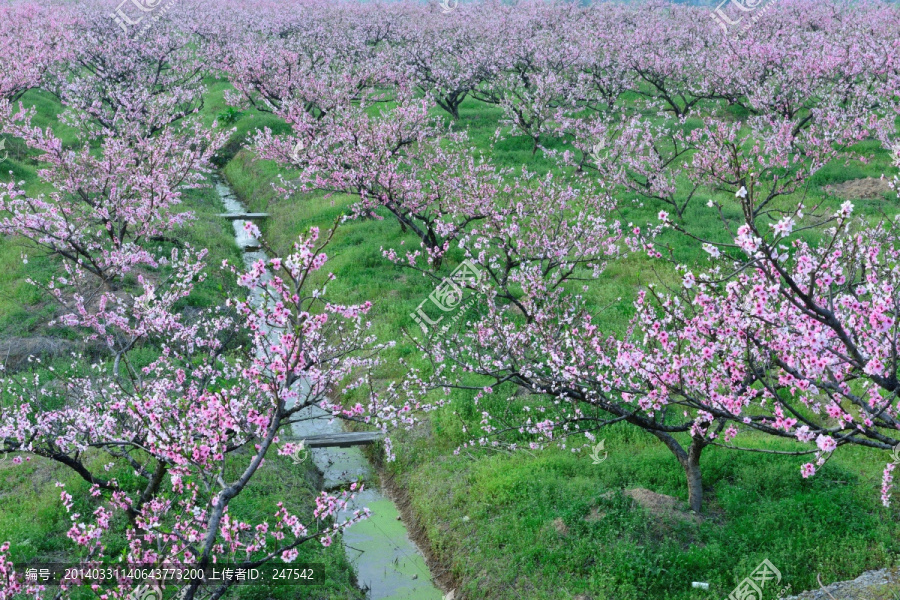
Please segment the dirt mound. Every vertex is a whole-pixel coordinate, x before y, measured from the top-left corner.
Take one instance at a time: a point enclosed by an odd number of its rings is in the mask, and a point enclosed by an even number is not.
[[[593,507],[588,515],[584,517],[584,521],[589,523],[601,521],[607,514],[606,511],[601,511],[598,507]]]
[[[641,506],[654,516],[669,520],[679,520],[700,523],[703,519],[701,516],[681,508],[684,503],[680,500],[674,497],[653,492],[643,488],[625,489],[624,494],[632,498],[637,504]]]
[[[829,185],[825,187],[826,192],[848,200],[863,199],[880,199],[887,193],[891,193],[890,180],[885,178],[870,178],[859,179],[847,181],[839,184]]]
[[[558,534],[564,536],[568,535],[569,531],[567,526],[562,518],[557,518],[552,521],[552,525]]]
[[[77,345],[71,341],[42,336],[23,338],[12,338],[0,340],[0,363],[9,370],[13,371],[26,366],[30,356],[46,359],[59,356],[65,353],[76,351]]]

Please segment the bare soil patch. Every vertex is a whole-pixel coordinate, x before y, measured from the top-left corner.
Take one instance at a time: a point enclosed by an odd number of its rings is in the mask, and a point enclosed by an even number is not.
[[[695,513],[682,509],[683,502],[675,497],[657,493],[643,488],[625,489],[624,494],[632,498],[635,502],[646,510],[652,515],[663,519],[687,521],[695,523],[701,523],[704,518]]]
[[[46,336],[37,336],[24,338],[10,338],[0,341],[0,364],[13,371],[23,367],[27,364],[28,358],[32,356],[44,359],[56,357],[76,350],[78,345],[70,341]]]
[[[890,183],[889,179],[868,177],[868,178],[852,180],[837,184],[825,186],[826,192],[848,200],[863,199],[878,199],[891,192]]]
[[[569,531],[567,526],[562,518],[557,518],[552,521],[553,527],[559,535],[564,536],[568,535]]]
[[[596,522],[601,520],[608,514],[604,511],[600,511],[599,507],[593,507],[588,515],[584,517],[584,522]]]

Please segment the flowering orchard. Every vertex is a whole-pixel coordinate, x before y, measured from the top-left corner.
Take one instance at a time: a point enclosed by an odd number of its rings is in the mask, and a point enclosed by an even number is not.
[[[448,12],[435,3],[201,2],[183,0],[130,29],[101,1],[73,5],[23,1],[0,7],[0,133],[34,163],[34,183],[11,171],[0,182],[0,234],[25,246],[23,272],[42,297],[57,304],[54,326],[96,344],[99,353],[27,372],[0,372],[0,452],[57,462],[90,485],[86,498],[75,498],[59,483],[73,554],[86,564],[110,560],[114,539],[125,562],[209,565],[227,559],[251,566],[293,559],[304,542],[330,543],[368,511],[343,512],[359,487],[319,495],[310,522],[284,508],[257,520],[236,517],[232,511],[272,451],[290,456],[295,446],[280,442],[301,410],[310,406],[384,432],[416,426],[422,413],[453,410],[455,389],[510,399],[506,410],[481,410],[480,429],[464,447],[584,449],[607,424],[624,423],[654,435],[684,468],[690,509],[703,510],[702,454],[716,447],[750,451],[761,436],[791,440],[799,477],[810,478],[834,453],[851,444],[886,457],[900,442],[900,282],[896,203],[886,203],[877,217],[813,192],[827,169],[892,153],[892,168],[900,168],[896,123],[900,106],[900,7],[888,3],[784,0],[739,36],[725,35],[706,9],[680,4],[469,3]],[[212,79],[227,83],[229,106],[279,121],[243,137],[246,152],[280,167],[276,194],[302,203],[308,194],[350,195],[346,215],[327,230],[312,228],[284,252],[270,246],[256,226],[247,226],[271,257],[249,265],[210,264],[209,250],[183,241],[199,218],[184,205],[185,194],[209,186],[214,162],[237,133],[204,112]],[[441,281],[452,264],[467,259],[483,276],[457,292],[478,294],[461,321],[442,334],[381,340],[369,318],[375,298],[352,305],[328,292],[327,246],[348,219],[364,223],[390,218],[411,244],[381,243],[382,265]],[[637,258],[678,278],[643,277],[626,328],[609,327],[592,294],[613,266]],[[466,129],[466,106],[486,106],[500,114],[500,127],[488,147],[476,145]],[[7,544],[0,547],[0,599],[42,595],[13,571]],[[210,276],[234,281],[212,308],[186,312],[185,301]],[[551,167],[499,164],[494,148],[517,138]],[[391,348],[409,345],[403,377],[389,383],[371,375]],[[230,590],[189,585],[179,588],[180,598],[220,598]],[[674,239],[702,250],[703,259],[684,265],[670,246]],[[27,99],[55,97],[62,111],[49,122]],[[881,494],[886,507],[893,496],[894,464],[885,465]],[[46,257],[54,272],[31,273],[28,255]],[[131,582],[97,592],[105,599],[126,597]],[[634,207],[650,207],[657,219],[630,221]]]

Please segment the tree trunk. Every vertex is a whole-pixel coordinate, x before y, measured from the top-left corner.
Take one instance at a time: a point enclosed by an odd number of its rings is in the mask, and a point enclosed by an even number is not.
[[[459,109],[458,111],[460,102],[455,102],[450,104],[450,111],[451,115],[454,120],[460,120]]]
[[[699,513],[702,507],[703,498],[702,477],[700,467],[700,457],[704,444],[695,438],[691,445],[685,458],[682,463],[686,475],[689,495],[689,504],[692,511]]]
[[[438,106],[450,114],[453,120],[459,120],[460,117],[458,109],[462,101],[463,100],[454,95],[449,95],[441,99],[435,99]]]
[[[703,498],[702,477],[700,467],[700,457],[703,449],[707,444],[703,439],[698,437],[693,438],[687,452],[674,437],[665,432],[649,431],[656,437],[665,444],[676,457],[684,469],[687,482],[690,509],[698,514],[702,509]]]

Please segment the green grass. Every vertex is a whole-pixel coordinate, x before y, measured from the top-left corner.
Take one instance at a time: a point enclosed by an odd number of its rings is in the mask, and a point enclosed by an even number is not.
[[[893,565],[900,556],[900,510],[881,508],[878,498],[879,475],[887,459],[856,448],[841,452],[808,481],[799,477],[801,459],[708,448],[702,460],[706,498],[702,522],[670,521],[652,515],[619,492],[622,488],[645,488],[686,502],[685,476],[671,454],[652,436],[623,424],[602,431],[610,458],[595,466],[588,457],[559,450],[511,453],[488,450],[453,452],[470,437],[461,428],[477,429],[481,410],[507,406],[507,390],[500,390],[476,407],[470,393],[454,393],[450,407],[430,414],[418,430],[401,436],[396,445],[398,461],[384,466],[405,492],[434,552],[469,599],[711,599],[724,597],[766,557],[795,591],[817,587],[816,573],[826,581],[853,578],[865,570]],[[348,304],[372,299],[371,332],[383,340],[399,340],[376,374],[384,383],[402,377],[401,358],[421,364],[402,332],[416,328],[409,315],[434,287],[427,279],[386,262],[380,248],[415,242],[392,219],[348,221],[340,227],[330,248],[327,269],[338,277],[328,285],[330,298]],[[251,210],[271,213],[263,228],[267,241],[283,252],[310,226],[329,227],[353,201],[351,197],[312,195],[283,198],[272,186],[281,171],[272,162],[260,161],[242,147],[255,129],[267,126],[284,133],[288,127],[271,115],[250,110],[232,114],[234,132],[220,158],[224,174]],[[81,485],[53,466],[39,461],[0,481],[0,539],[17,540],[14,552],[23,557],[65,552],[69,545],[61,539],[68,525],[51,482],[59,475],[73,486]],[[607,331],[622,331],[634,311],[631,304],[637,290],[649,281],[676,282],[677,276],[669,265],[636,254],[611,265],[587,297]],[[53,312],[22,280],[21,244],[8,240],[0,244],[0,332],[5,336],[37,331]],[[541,174],[556,168],[542,152],[532,157],[530,140],[505,134],[495,143],[501,111],[470,99],[463,104],[457,128],[467,129],[473,146],[493,149],[491,159],[503,167],[526,167]],[[288,497],[302,508],[310,495],[308,479],[277,459],[254,483],[241,508],[248,515],[270,513],[274,502]],[[210,191],[198,191],[185,201],[200,217],[185,241],[212,248],[211,265],[236,255],[227,224],[213,216],[218,208]],[[824,185],[889,172],[886,154],[872,141],[859,146],[873,158],[869,164],[832,164],[814,177],[803,201],[836,206],[841,200],[824,196]],[[337,544],[320,556],[341,575],[319,596],[277,596],[274,591],[244,589],[249,597],[344,598],[351,579]],[[710,193],[698,195],[683,218],[699,236],[723,235],[705,203],[710,197],[727,203],[732,199]],[[667,231],[660,241],[671,246],[676,261],[691,265],[701,264],[706,254],[683,237]],[[625,199],[616,218],[641,225],[652,223],[662,206]],[[208,79],[209,92],[202,116],[208,125],[225,112],[226,83]],[[201,306],[214,304],[231,285],[212,276],[189,302]],[[861,214],[896,213],[896,200],[857,202]],[[10,156],[16,178],[34,183],[34,163]],[[750,436],[745,442],[775,451],[792,448],[789,442]],[[57,108],[49,98],[28,95],[48,124]],[[55,267],[47,258],[31,257],[27,272],[43,277]],[[37,519],[20,520],[22,500],[34,509]],[[709,592],[690,589],[692,580],[711,583]],[[798,201],[802,194],[779,200],[782,207]],[[544,145],[559,148],[563,142],[545,138]],[[451,259],[443,267],[448,274],[456,264]],[[726,216],[739,217],[732,204]]]
[[[385,467],[405,491],[432,547],[467,597],[491,599],[708,599],[724,597],[766,557],[774,563],[795,592],[817,587],[816,573],[826,581],[854,578],[863,571],[893,565],[900,556],[900,511],[882,508],[877,498],[881,470],[888,459],[857,449],[840,453],[808,481],[798,475],[802,459],[708,448],[702,462],[706,499],[702,523],[672,522],[650,515],[618,490],[639,487],[687,501],[684,474],[671,453],[650,435],[623,425],[603,430],[610,459],[594,466],[588,457],[559,450],[512,453],[482,450],[453,454],[469,437],[461,428],[477,429],[481,410],[507,406],[506,390],[500,390],[476,408],[469,393],[454,393],[451,407],[432,414],[417,431],[399,437],[397,462]],[[413,242],[392,219],[351,221],[340,227],[330,248],[328,268],[338,278],[328,286],[331,297],[349,303],[372,299],[372,331],[382,339],[404,340],[402,331],[416,328],[409,315],[433,288],[429,282],[382,259],[380,248]],[[269,242],[282,251],[311,226],[328,227],[353,198],[310,195],[285,199],[271,189],[280,169],[244,151],[237,154],[223,172],[252,210],[270,212],[264,232]],[[649,281],[675,282],[677,274],[668,266],[637,255],[612,264],[588,296],[608,331],[621,331],[632,314],[631,303],[637,290]],[[829,165],[800,193],[779,200],[779,205],[822,202],[830,211],[842,201],[825,195],[824,185],[893,172],[877,142],[866,142],[858,148],[872,157],[871,164]],[[468,99],[456,127],[466,129],[475,147],[489,148],[501,115],[498,109]],[[492,160],[505,167],[526,166],[541,174],[555,167],[541,152],[532,158],[530,140],[507,135],[493,146]],[[712,197],[728,205],[731,197],[701,193],[689,207],[683,220],[700,236],[722,237],[721,227],[705,204]],[[676,261],[695,266],[706,259],[702,250],[675,233],[665,233],[660,241],[671,245]],[[624,200],[618,216],[624,223],[651,224],[662,206]],[[415,351],[403,340],[384,360],[379,376],[386,382],[403,375],[398,358],[416,361]],[[865,201],[856,203],[861,214],[897,213],[897,202]],[[788,442],[749,435],[744,442],[766,449],[796,449]],[[711,583],[709,592],[691,589],[692,580]],[[725,215],[735,222],[740,216],[732,201]],[[236,126],[248,128],[250,119],[240,119]],[[456,264],[450,260],[443,268],[449,273]]]
[[[454,457],[438,432],[426,443],[401,444],[395,472],[406,481],[415,511],[420,515],[435,550],[446,557],[463,590],[477,598],[565,599],[582,594],[591,599],[723,598],[766,557],[782,572],[784,584],[797,591],[815,587],[816,572],[828,581],[854,578],[865,570],[891,565],[900,551],[896,510],[882,510],[875,497],[880,471],[874,461],[859,452],[849,452],[825,466],[813,480],[800,479],[797,461],[766,455],[711,450],[703,461],[707,499],[701,524],[653,516],[620,493],[620,489],[644,488],[686,501],[683,473],[669,452],[651,436],[620,425],[604,431],[608,459],[595,466],[588,457],[554,450],[539,453],[473,452]],[[711,583],[709,592],[690,589],[693,580]]]

